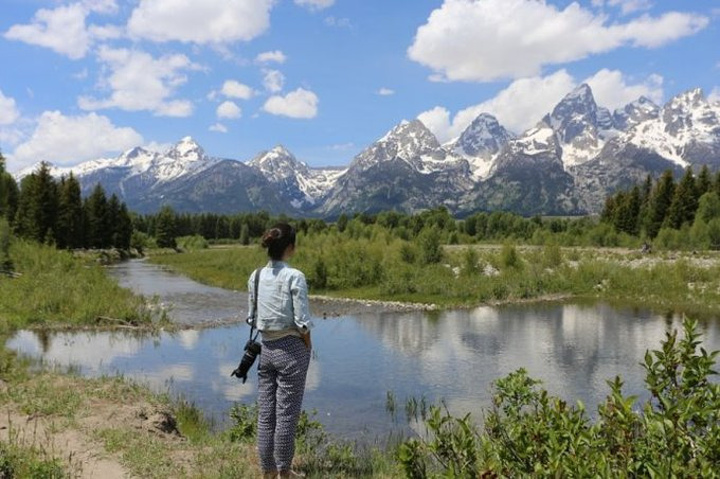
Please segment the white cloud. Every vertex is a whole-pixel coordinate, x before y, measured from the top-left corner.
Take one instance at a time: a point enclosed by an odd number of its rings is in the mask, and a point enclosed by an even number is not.
[[[650,9],[653,5],[651,0],[592,0],[593,6],[602,7],[606,5],[610,7],[620,7],[621,13],[625,15],[639,11]]]
[[[720,87],[715,87],[711,92],[708,98],[711,103],[720,103]]]
[[[221,123],[217,123],[209,127],[209,131],[221,133],[227,133],[228,131],[227,127]]]
[[[140,4],[133,10],[128,25],[128,31],[132,36],[160,42],[173,41],[201,44],[218,44],[252,40],[267,30],[270,24],[270,12],[275,2],[271,0],[140,0]]]
[[[258,54],[256,58],[256,62],[261,63],[268,63],[273,62],[277,63],[282,64],[288,59],[283,52],[279,50],[269,51]]]
[[[13,163],[19,168],[31,165],[41,161],[50,161],[59,165],[69,165],[123,151],[143,143],[143,137],[131,127],[117,127],[106,117],[92,113],[81,116],[64,116],[60,111],[46,111],[40,117],[34,132],[28,140],[18,146],[10,157]]]
[[[329,16],[324,19],[324,22],[327,26],[341,28],[345,28],[352,29],[352,24],[349,18],[344,17],[340,17]]]
[[[624,23],[608,23],[608,17],[589,10],[574,2],[562,10],[544,0],[445,0],[442,6],[432,12],[425,24],[418,28],[413,44],[408,48],[408,56],[413,60],[431,68],[437,77],[452,81],[490,81],[506,78],[518,78],[538,75],[543,66],[570,62],[625,46],[654,48],[697,32],[708,26],[709,18],[695,14],[668,12],[658,17],[644,15]]]
[[[443,107],[438,107],[422,114],[418,117],[438,137],[439,141],[444,142],[459,136],[480,113],[489,113],[495,116],[501,124],[512,131],[519,133],[532,126],[548,112],[568,93],[576,86],[576,81],[564,69],[553,74],[546,77],[536,77],[517,80],[501,91],[493,98],[481,103],[464,109],[455,114],[454,118],[450,122],[450,112]]]
[[[226,101],[219,105],[216,111],[218,118],[229,119],[236,119],[242,117],[242,110],[238,105],[231,101]]]
[[[381,96],[390,96],[395,94],[395,91],[389,88],[383,87],[378,90],[377,94]]]
[[[294,3],[300,6],[308,8],[312,10],[320,10],[328,8],[334,4],[336,0],[294,0]]]
[[[90,48],[91,37],[86,27],[85,22],[88,13],[87,9],[80,4],[74,4],[60,7],[53,10],[41,9],[36,12],[30,24],[12,26],[4,35],[6,39],[19,41],[48,48],[72,59],[79,59],[84,57]]]
[[[125,49],[112,49],[103,45],[98,52],[98,58],[110,75],[102,81],[113,91],[108,98],[100,100],[88,97],[80,97],[78,103],[83,110],[93,110],[109,108],[118,108],[129,111],[139,111],[146,110],[160,116],[186,117],[193,113],[193,104],[188,100],[171,100],[178,87],[188,81],[184,71],[201,69],[198,65],[194,64],[183,54],[166,55],[157,59],[145,52]]]
[[[82,0],[82,5],[89,11],[104,14],[113,14],[118,12],[119,8],[116,0]]]
[[[482,113],[493,114],[503,126],[516,133],[521,133],[541,120],[543,116],[551,111],[559,101],[581,83],[589,83],[598,104],[613,109],[621,107],[641,96],[645,96],[660,104],[663,98],[662,77],[653,75],[638,83],[633,83],[621,72],[604,69],[589,78],[578,81],[563,69],[551,75],[517,80],[501,91],[494,97],[486,101],[459,111],[453,116],[449,110],[442,106],[438,106],[417,116],[443,143],[457,137]]]
[[[317,114],[319,100],[316,94],[301,87],[296,90],[289,93],[285,96],[273,96],[268,99],[264,105],[263,110],[274,115],[286,116],[291,118],[306,119],[314,118]]]
[[[623,73],[617,70],[602,69],[592,76],[584,80],[591,88],[596,101],[598,105],[606,107],[612,110],[622,107],[633,101],[637,100],[640,96],[644,96],[659,104],[662,103],[664,94],[663,87],[664,78],[656,74],[651,75],[642,82],[634,84],[628,84],[628,80]]]
[[[252,88],[237,81],[233,80],[228,80],[224,82],[221,92],[227,97],[245,100],[252,98],[255,92]]]
[[[265,70],[263,84],[266,90],[272,93],[276,93],[282,90],[284,86],[285,81],[285,77],[280,71],[276,70]]]
[[[16,102],[12,97],[6,97],[0,89],[0,125],[10,125],[16,122],[20,117],[20,113],[17,107]]]

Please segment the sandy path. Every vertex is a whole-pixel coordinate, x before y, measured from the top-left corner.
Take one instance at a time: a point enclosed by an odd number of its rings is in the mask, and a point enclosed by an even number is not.
[[[119,479],[132,477],[124,467],[114,458],[104,451],[102,444],[90,437],[82,430],[91,424],[81,424],[79,429],[71,428],[64,428],[58,432],[55,418],[49,418],[28,416],[12,408],[0,417],[0,440],[27,447],[33,447],[43,450],[50,456],[60,459],[67,466],[72,478],[90,478]],[[82,419],[82,423],[90,422],[92,418]]]

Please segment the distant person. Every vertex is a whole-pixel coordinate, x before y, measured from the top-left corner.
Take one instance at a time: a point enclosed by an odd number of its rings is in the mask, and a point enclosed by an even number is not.
[[[267,249],[270,260],[264,268],[257,270],[260,276],[257,298],[256,326],[262,336],[262,347],[258,369],[258,421],[257,446],[264,478],[284,478],[301,476],[291,470],[294,453],[295,433],[300,414],[311,353],[311,326],[308,304],[308,291],[305,277],[302,272],[289,266],[286,262],[295,254],[296,231],[287,223],[277,223],[262,236],[262,246]],[[253,317],[253,304],[255,271],[248,280],[250,313],[249,317]]]

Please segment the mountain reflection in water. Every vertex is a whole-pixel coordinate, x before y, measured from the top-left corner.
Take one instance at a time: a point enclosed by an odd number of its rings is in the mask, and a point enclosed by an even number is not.
[[[309,373],[305,409],[318,411],[318,417],[332,433],[351,438],[372,438],[387,434],[393,427],[385,410],[387,392],[392,390],[402,409],[406,398],[444,399],[453,414],[471,412],[477,418],[489,404],[491,382],[523,366],[551,392],[571,401],[581,399],[591,413],[608,392],[606,381],[620,374],[625,382],[625,394],[642,394],[644,373],[639,364],[647,348],[657,348],[669,327],[681,327],[680,317],[665,318],[643,311],[610,308],[606,305],[546,304],[427,313],[387,313],[326,320],[315,319],[314,356]],[[233,401],[254,402],[257,381],[255,369],[246,385],[228,376],[240,358],[248,328],[242,325],[150,335],[119,332],[38,333],[20,330],[7,344],[11,349],[60,364],[72,364],[87,376],[118,373],[144,382],[156,389],[182,395],[222,423]],[[717,320],[700,324],[706,349],[720,349],[720,328]]]

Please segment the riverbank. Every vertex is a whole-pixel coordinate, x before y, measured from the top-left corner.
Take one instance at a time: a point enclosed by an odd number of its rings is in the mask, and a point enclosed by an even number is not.
[[[29,368],[28,363],[0,350],[0,405],[4,411],[0,418],[0,476],[7,477],[99,478],[107,479],[132,477],[153,478],[254,478],[260,476],[253,436],[255,417],[245,408],[235,409],[235,425],[223,433],[213,433],[212,426],[195,407],[180,400],[152,392],[146,387],[120,377],[91,379],[78,377],[67,371]],[[356,451],[352,446],[332,441],[323,433],[319,424],[306,417],[301,424],[295,467],[306,472],[309,478],[371,477],[390,479],[400,477],[399,468],[390,457],[376,450]]]
[[[106,328],[125,327],[151,328],[166,320],[151,300],[138,296],[118,285],[113,279],[109,278],[95,256],[76,257],[70,252],[57,250],[53,247],[16,239],[12,244],[9,251],[14,275],[0,275],[0,333],[24,327],[102,327]]]
[[[312,310],[319,316],[371,313],[385,310],[404,311],[492,306],[536,301],[577,299],[600,300],[649,307],[660,313],[683,313],[699,317],[720,315],[720,255],[716,252],[670,252],[643,254],[635,250],[612,248],[519,247],[490,245],[445,246],[441,264],[427,264],[403,261],[403,245],[391,244],[381,248],[372,242],[364,244],[348,244],[345,255],[324,255],[315,246],[307,245],[292,261],[293,265],[304,271],[310,285],[311,297],[320,306]],[[247,291],[246,279],[252,270],[266,261],[258,247],[225,247],[174,254],[151,255],[149,260],[205,284],[237,291]]]

